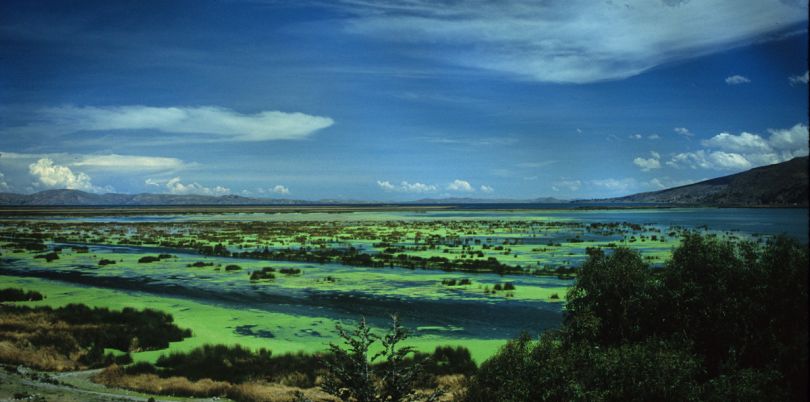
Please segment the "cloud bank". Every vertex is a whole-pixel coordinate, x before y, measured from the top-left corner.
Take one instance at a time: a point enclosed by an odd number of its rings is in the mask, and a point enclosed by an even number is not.
[[[401,192],[406,193],[422,193],[435,192],[438,188],[434,185],[430,185],[418,182],[412,183],[406,181],[402,181],[399,185],[395,185],[388,181],[377,181],[378,186],[385,191]]]
[[[145,181],[145,185],[162,187],[164,191],[170,194],[187,195],[208,195],[217,196],[230,194],[232,192],[229,188],[222,186],[206,187],[196,182],[188,183],[189,184],[183,183],[180,177],[175,177],[167,180],[153,179],[148,179]]]
[[[716,135],[706,140],[701,141],[702,145],[708,148],[692,152],[679,153],[673,156],[666,164],[676,168],[688,167],[694,169],[733,170],[739,170],[787,161],[795,157],[808,155],[808,127],[800,122],[789,129],[768,129],[770,135],[767,139],[757,134],[745,132],[736,135],[725,132]]]

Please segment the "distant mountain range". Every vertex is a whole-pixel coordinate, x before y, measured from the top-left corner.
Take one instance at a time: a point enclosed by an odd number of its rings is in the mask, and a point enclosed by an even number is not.
[[[450,197],[452,198],[429,199],[424,199],[408,202],[410,204],[562,204],[569,203],[569,200],[564,200],[551,197],[543,197],[532,199],[485,199],[461,197]]]
[[[313,205],[336,204],[385,204],[387,202],[354,200],[341,200],[327,199],[314,201],[290,199],[264,198],[256,198],[233,195],[214,196],[198,195],[154,194],[149,193],[135,194],[120,194],[116,193],[98,194],[75,190],[59,189],[57,190],[48,190],[30,194],[0,193],[0,205],[33,206],[120,206],[175,205]],[[460,198],[443,198],[441,199],[424,199],[396,204],[472,204],[495,203],[565,203],[569,201],[553,198],[540,198],[528,200]]]
[[[99,194],[89,193],[77,190],[61,189],[57,190],[48,190],[30,194],[0,193],[0,205],[41,206],[115,206],[166,205],[289,205],[312,204],[312,202],[300,200],[251,198],[234,195],[212,196],[194,195],[156,194],[147,193],[137,194],[119,194],[115,193]]]
[[[522,200],[510,199],[448,198],[434,199],[423,199],[395,204],[563,204],[571,202],[575,204],[633,204],[644,203],[686,205],[732,206],[808,206],[808,157],[798,157],[786,162],[752,169],[744,172],[660,191],[640,193],[616,198],[569,201],[548,197]],[[74,190],[47,190],[32,194],[0,193],[0,205],[28,206],[112,206],[183,205],[312,205],[335,204],[384,204],[386,202],[350,200],[323,200],[313,201],[289,199],[254,198],[235,195],[216,196],[161,194],[119,194],[115,193],[97,194]]]
[[[696,205],[729,206],[808,206],[808,156],[795,158],[789,161],[751,169],[747,171],[683,186],[652,192],[645,192],[616,198],[582,201],[577,202],[638,203],[683,204]]]

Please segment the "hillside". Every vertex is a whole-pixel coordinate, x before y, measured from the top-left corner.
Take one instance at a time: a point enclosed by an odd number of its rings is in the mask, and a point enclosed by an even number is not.
[[[690,204],[725,206],[808,206],[808,156],[795,158],[787,162],[755,168],[747,171],[683,186],[652,192],[641,193],[598,201],[602,202],[635,203]]]

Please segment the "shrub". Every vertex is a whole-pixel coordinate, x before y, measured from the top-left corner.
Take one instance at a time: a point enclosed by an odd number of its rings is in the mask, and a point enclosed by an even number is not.
[[[0,290],[0,302],[4,302],[29,301],[38,301],[43,300],[43,295],[38,292],[34,291],[27,291],[27,292],[22,289],[12,288],[5,288]]]
[[[38,259],[44,259],[48,262],[59,259],[59,255],[55,252],[51,252],[49,253],[37,255],[33,258]]]
[[[326,392],[346,401],[351,400],[358,402],[377,402],[388,401],[393,402],[422,400],[427,401],[437,401],[443,392],[439,389],[428,395],[418,395],[415,388],[422,373],[421,363],[408,363],[408,356],[413,353],[413,348],[399,346],[408,337],[407,331],[401,326],[397,316],[393,316],[390,330],[381,337],[372,333],[364,318],[354,330],[348,330],[338,324],[337,329],[345,345],[345,351],[341,346],[330,344],[331,356],[324,361],[327,371],[322,388]],[[381,343],[382,351],[369,357],[369,347],[377,341]],[[376,368],[372,363],[379,358],[385,359]]]

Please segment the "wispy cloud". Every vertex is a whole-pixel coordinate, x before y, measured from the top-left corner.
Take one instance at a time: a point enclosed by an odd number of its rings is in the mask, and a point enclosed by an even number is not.
[[[0,151],[0,164],[26,164],[44,158],[54,161],[54,163],[93,172],[101,171],[118,173],[155,172],[168,172],[180,170],[198,166],[196,163],[187,163],[180,159],[168,157],[137,155],[105,154],[44,153],[25,153]]]
[[[19,135],[59,135],[84,132],[106,132],[148,130],[178,135],[182,135],[182,140],[186,142],[257,141],[284,140],[293,140],[306,138],[321,129],[331,126],[334,122],[331,118],[297,113],[288,113],[277,111],[264,111],[253,114],[242,114],[229,109],[211,106],[201,107],[164,107],[136,106],[82,107],[69,105],[38,110],[26,125],[3,128],[1,132]]]
[[[109,154],[107,155],[85,155],[77,162],[73,162],[72,165],[89,169],[95,169],[109,171],[123,171],[127,172],[140,171],[172,171],[182,169],[189,166],[181,160],[176,158],[127,155]]]
[[[740,75],[735,75],[725,78],[725,83],[728,85],[738,85],[750,83],[751,81],[750,79],[744,76]]]
[[[427,137],[420,137],[424,140],[430,143],[439,144],[461,145],[474,146],[501,146],[512,145],[518,142],[518,139],[510,136],[505,136],[497,137],[493,136],[489,137],[482,137],[478,138],[474,137],[459,137],[437,136],[429,136]]]
[[[410,53],[442,59],[446,63],[494,71],[532,80],[565,83],[583,83],[626,78],[638,74],[658,65],[720,51],[758,40],[770,34],[784,30],[806,20],[806,5],[776,0],[751,2],[716,0],[681,2],[675,6],[662,2],[635,0],[616,2],[569,1],[563,2],[541,2],[528,0],[448,2],[417,0],[403,2],[391,0],[374,1],[344,0],[342,6],[355,15],[346,25],[347,31],[385,41],[414,45]],[[434,51],[421,53],[417,49],[429,43]]]
[[[568,180],[564,179],[554,182],[552,185],[552,190],[556,192],[560,192],[565,191],[574,192],[580,189],[583,183],[579,180]]]
[[[694,135],[690,130],[684,127],[677,127],[672,130],[678,134],[688,138],[693,137]]]
[[[555,160],[545,160],[547,161],[530,162],[526,162],[518,163],[517,166],[521,168],[526,168],[530,169],[537,168],[541,168],[549,166],[554,164],[558,162]]]
[[[809,80],[810,80],[810,74],[807,70],[803,75],[791,76],[788,78],[791,85],[807,85]]]
[[[588,184],[605,189],[610,192],[617,193],[623,193],[637,186],[637,181],[633,178],[625,178],[621,179],[611,178],[601,179],[590,180]]]

